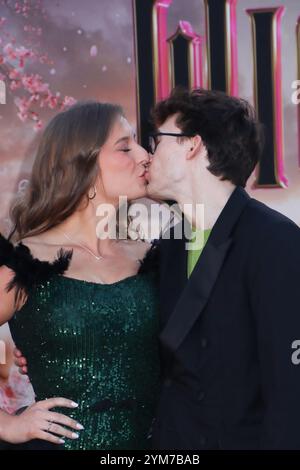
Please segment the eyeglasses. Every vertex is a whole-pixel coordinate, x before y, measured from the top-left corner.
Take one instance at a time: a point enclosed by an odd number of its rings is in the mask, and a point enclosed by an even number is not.
[[[155,152],[159,143],[158,138],[160,136],[166,136],[185,137],[193,137],[193,135],[184,133],[169,133],[159,132],[157,133],[153,133],[149,134],[148,149],[150,154],[151,152],[152,156]]]

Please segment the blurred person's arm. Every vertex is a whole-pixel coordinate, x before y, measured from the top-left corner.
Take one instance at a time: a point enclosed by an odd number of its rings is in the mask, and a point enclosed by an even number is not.
[[[0,327],[0,340],[1,344],[0,353],[0,386],[6,383],[9,377],[11,367],[13,363],[13,353],[14,345],[9,328],[7,323]]]

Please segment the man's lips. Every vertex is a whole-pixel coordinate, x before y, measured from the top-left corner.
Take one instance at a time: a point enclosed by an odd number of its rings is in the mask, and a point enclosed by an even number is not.
[[[149,173],[149,169],[147,169],[144,175],[144,176],[147,181],[148,183],[149,181],[149,175],[150,177]]]

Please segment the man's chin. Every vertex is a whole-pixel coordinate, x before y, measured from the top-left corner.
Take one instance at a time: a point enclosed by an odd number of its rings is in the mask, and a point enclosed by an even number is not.
[[[163,201],[163,197],[159,192],[155,191],[155,186],[154,188],[150,181],[146,187],[147,197],[153,200],[155,200],[159,202]]]
[[[153,193],[152,186],[152,185],[150,181],[148,180],[147,179],[147,184],[145,188],[148,197],[152,197],[152,191]]]

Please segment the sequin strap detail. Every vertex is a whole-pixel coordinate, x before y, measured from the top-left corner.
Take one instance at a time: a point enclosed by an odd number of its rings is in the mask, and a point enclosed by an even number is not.
[[[55,275],[63,274],[68,269],[71,258],[72,258],[73,250],[65,250],[61,248],[57,253],[57,255],[53,262],[43,261],[33,257],[29,248],[20,242],[15,246],[7,239],[0,234],[0,266],[5,265],[15,272],[13,279],[9,283],[7,287],[8,293],[11,289],[16,288],[16,298],[18,298],[22,290],[28,295],[29,291],[31,288],[48,280]]]

